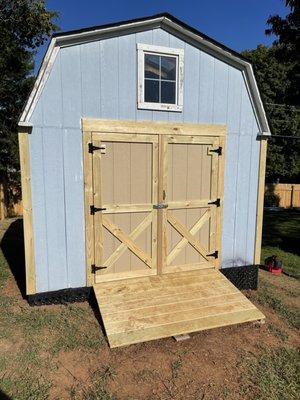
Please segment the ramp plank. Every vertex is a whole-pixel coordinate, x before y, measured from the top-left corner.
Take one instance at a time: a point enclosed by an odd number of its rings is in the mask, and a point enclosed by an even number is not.
[[[123,280],[118,282],[105,282],[94,285],[94,289],[104,324],[110,347],[116,347],[203,330],[245,322],[264,319],[264,315],[237,289],[218,270],[212,269],[202,270]]]

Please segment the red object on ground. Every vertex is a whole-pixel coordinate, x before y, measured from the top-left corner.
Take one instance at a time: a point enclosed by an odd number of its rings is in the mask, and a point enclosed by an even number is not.
[[[283,271],[283,265],[282,261],[277,258],[278,257],[274,255],[265,259],[265,265],[267,270],[272,273],[276,275],[281,275],[281,274]]]

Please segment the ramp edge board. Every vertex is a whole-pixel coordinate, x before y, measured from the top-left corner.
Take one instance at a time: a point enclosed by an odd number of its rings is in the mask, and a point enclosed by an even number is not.
[[[109,343],[111,348],[200,331],[231,325],[265,319],[264,315],[230,282],[217,270],[195,271],[147,277],[95,284],[94,290],[101,314]]]

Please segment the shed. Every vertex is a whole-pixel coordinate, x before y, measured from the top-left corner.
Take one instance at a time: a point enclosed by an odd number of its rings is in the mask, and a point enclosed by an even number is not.
[[[109,342],[112,347],[264,318],[263,314],[219,271],[223,268],[252,266],[260,262],[266,144],[270,131],[251,65],[242,56],[168,14],[160,15],[53,35],[36,80],[19,122],[19,133],[24,219],[27,296],[33,297],[90,287],[94,288]]]

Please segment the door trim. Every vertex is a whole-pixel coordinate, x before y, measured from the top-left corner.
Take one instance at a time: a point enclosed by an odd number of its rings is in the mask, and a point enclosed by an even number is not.
[[[90,205],[93,204],[93,155],[88,150],[88,145],[92,140],[92,134],[122,134],[118,137],[125,140],[127,135],[139,136],[143,134],[152,134],[159,135],[159,141],[164,139],[164,135],[177,135],[175,134],[194,136],[218,136],[225,155],[225,149],[226,125],[220,124],[200,124],[178,123],[143,121],[121,120],[113,120],[89,118],[82,118],[81,122],[83,138],[82,137],[83,149],[83,174],[84,178],[85,230],[86,273],[86,278],[87,286],[92,286],[94,283],[94,275],[90,267],[95,263],[94,240],[94,219],[90,212]],[[223,199],[224,183],[224,154],[219,163],[218,190],[218,197]],[[221,256],[221,241],[222,211],[223,207],[217,207],[217,227],[216,244]],[[158,257],[162,257],[164,243],[158,237]],[[163,191],[159,189],[159,196],[162,196]],[[159,197],[158,201],[163,203],[163,199]],[[164,174],[162,168],[160,168],[160,173]],[[164,159],[160,156],[159,163]],[[159,146],[162,152],[164,146]],[[158,270],[160,262],[157,262]],[[157,222],[160,223],[160,217]]]

